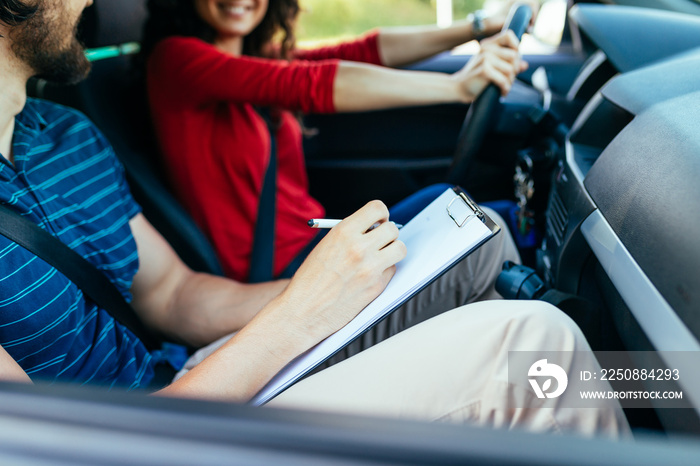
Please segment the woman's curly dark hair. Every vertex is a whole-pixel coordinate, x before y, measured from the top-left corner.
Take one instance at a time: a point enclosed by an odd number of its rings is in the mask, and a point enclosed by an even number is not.
[[[187,36],[199,38],[212,44],[216,37],[216,31],[208,24],[200,18],[195,9],[193,0],[148,0],[147,4],[149,13],[149,17],[145,25],[142,41],[142,52],[147,56],[159,41],[170,36]],[[300,9],[298,0],[269,0],[268,10],[260,25],[244,39],[243,53],[250,56],[269,57],[274,53],[280,58],[289,58],[295,46],[296,40],[294,31],[296,19]]]

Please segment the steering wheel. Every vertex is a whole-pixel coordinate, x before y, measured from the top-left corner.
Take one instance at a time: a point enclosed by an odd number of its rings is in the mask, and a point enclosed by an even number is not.
[[[455,185],[460,183],[465,177],[476,155],[481,148],[488,127],[499,101],[500,91],[495,84],[489,84],[482,93],[470,106],[459,134],[455,153],[447,177],[447,182]],[[527,5],[516,5],[510,11],[502,30],[513,30],[519,41],[529,25],[532,15],[532,9]]]

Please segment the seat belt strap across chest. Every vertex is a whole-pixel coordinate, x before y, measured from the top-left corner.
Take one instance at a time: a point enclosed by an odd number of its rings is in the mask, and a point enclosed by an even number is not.
[[[55,268],[81,289],[86,296],[120,323],[128,328],[151,350],[157,349],[161,345],[153,333],[147,329],[113,283],[96,267],[53,235],[4,204],[0,204],[0,234],[23,247]]]
[[[254,232],[249,279],[249,283],[258,283],[272,280],[274,276],[274,247],[276,204],[277,163],[276,130],[274,126],[268,109],[257,109],[268,127],[270,138],[270,154],[268,166],[265,174],[258,209],[257,219]]]

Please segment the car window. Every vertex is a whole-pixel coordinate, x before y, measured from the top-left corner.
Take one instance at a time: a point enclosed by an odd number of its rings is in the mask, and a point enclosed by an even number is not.
[[[566,21],[567,7],[567,0],[542,0],[536,23],[523,37],[520,49],[523,54],[528,55],[545,55],[555,53],[561,43]],[[475,41],[456,48],[452,54],[472,54],[478,51],[478,45]],[[486,6],[488,9],[488,1]]]
[[[495,0],[301,0],[302,13],[299,18],[298,39],[301,47],[312,47],[318,45],[337,42],[358,35],[375,27],[386,26],[433,24],[448,26],[454,21],[463,18],[477,9],[489,8]],[[526,54],[552,54],[560,44],[565,23],[567,4],[566,0],[543,0],[540,14],[531,34],[525,36],[521,50]],[[454,49],[453,54],[471,54],[478,50],[478,43],[469,43]]]
[[[538,43],[543,49],[550,48],[555,48],[560,45],[566,21],[567,8],[567,4],[566,0],[548,0],[542,3],[537,20],[531,32],[530,38]]]
[[[300,16],[298,28],[298,38],[302,46],[330,42],[336,42],[345,38],[352,37],[379,26],[438,24],[447,26],[455,19],[464,18],[469,13],[483,7],[486,0],[299,0],[303,11]]]

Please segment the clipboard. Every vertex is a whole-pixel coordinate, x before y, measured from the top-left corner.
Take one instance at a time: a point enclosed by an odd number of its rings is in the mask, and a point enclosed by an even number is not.
[[[293,360],[274,377],[249,403],[256,406],[264,404],[295,383],[310,374],[323,363],[400,307],[499,232],[501,228],[460,187],[456,186],[447,190],[400,229],[399,239],[406,244],[408,251],[407,258],[397,264],[397,271],[383,292],[344,327]]]

